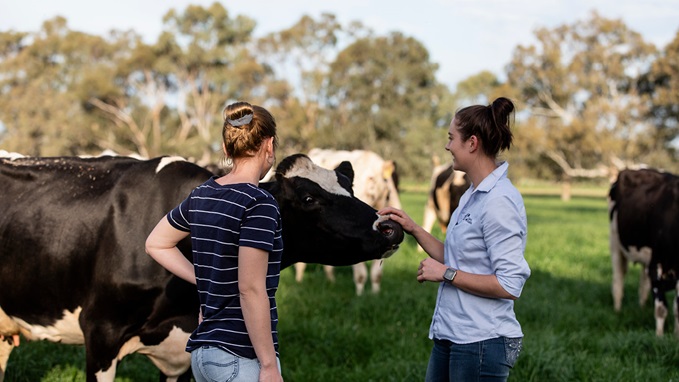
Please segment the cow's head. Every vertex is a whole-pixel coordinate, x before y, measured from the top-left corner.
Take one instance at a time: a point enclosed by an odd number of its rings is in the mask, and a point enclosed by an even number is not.
[[[296,154],[286,158],[278,165],[274,182],[260,184],[273,194],[279,204],[284,223],[283,229],[285,252],[282,267],[298,262],[319,263],[329,265],[349,265],[373,259],[385,258],[394,253],[404,238],[402,227],[393,221],[378,219],[376,210],[354,197],[352,189],[353,171],[350,162],[343,162],[334,170],[328,170],[314,164],[306,155]]]

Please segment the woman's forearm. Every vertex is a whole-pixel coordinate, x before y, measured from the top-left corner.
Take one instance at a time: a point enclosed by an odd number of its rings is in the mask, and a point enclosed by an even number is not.
[[[246,327],[259,362],[265,367],[273,365],[277,365],[276,355],[271,332],[270,305],[266,290],[254,290],[245,292],[241,291],[240,300]]]

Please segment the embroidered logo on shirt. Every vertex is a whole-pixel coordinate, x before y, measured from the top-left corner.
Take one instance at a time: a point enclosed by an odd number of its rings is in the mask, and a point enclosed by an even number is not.
[[[470,214],[468,213],[461,219],[464,221],[470,224],[472,224],[472,219]]]

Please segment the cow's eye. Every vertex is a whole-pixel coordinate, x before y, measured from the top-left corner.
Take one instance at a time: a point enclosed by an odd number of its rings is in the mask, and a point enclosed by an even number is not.
[[[309,195],[308,195],[304,197],[304,202],[308,204],[310,204],[314,202],[315,200],[313,196]]]

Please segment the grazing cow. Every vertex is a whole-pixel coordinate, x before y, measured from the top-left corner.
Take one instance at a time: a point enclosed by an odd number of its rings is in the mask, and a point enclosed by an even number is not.
[[[41,339],[70,344],[84,344],[86,351],[86,373],[88,381],[113,381],[118,361],[128,354],[136,352],[147,355],[166,378],[189,378],[190,355],[184,351],[189,334],[197,327],[199,307],[195,286],[172,275],[145,253],[145,240],[159,219],[186,197],[193,188],[207,180],[212,174],[203,168],[174,156],[144,160],[125,157],[103,157],[93,158],[57,157],[41,158],[0,159],[0,264],[0,335],[6,340],[0,341],[0,382],[3,378],[9,355],[20,334],[31,341]],[[260,184],[278,200],[283,224],[284,251],[281,268],[300,261],[336,265],[347,265],[388,256],[394,252],[404,237],[401,227],[376,215],[376,210],[352,196],[351,184],[353,173],[349,163],[341,163],[334,172],[315,166],[307,156],[299,154],[284,159],[278,167],[274,182]],[[187,258],[191,257],[190,240],[186,239],[178,245]]]
[[[397,178],[394,162],[385,160],[375,153],[370,151],[359,150],[347,151],[343,150],[321,149],[315,148],[308,153],[313,162],[327,169],[332,169],[342,162],[347,161],[351,163],[355,173],[353,182],[354,196],[376,209],[380,209],[387,206],[401,208],[400,200],[397,189]],[[366,284],[368,275],[366,263],[353,264],[353,275],[357,295],[362,295]],[[379,293],[382,274],[381,261],[372,261],[370,273],[372,292]],[[298,282],[302,281],[306,264],[301,262],[295,264],[296,278]],[[324,270],[327,276],[331,281],[335,280],[332,266],[324,266]]]
[[[678,281],[679,263],[679,176],[648,169],[640,170],[622,170],[611,187],[609,194],[610,248],[613,272],[612,292],[615,310],[620,312],[623,293],[623,281],[629,261],[641,263],[643,268],[639,289],[639,301],[643,306],[650,287],[654,298],[656,326],[656,335],[663,336],[665,320],[669,312],[664,294],[673,288],[678,292],[674,302],[675,334],[679,338],[679,285]]]
[[[461,171],[455,171],[452,164],[435,165],[432,173],[428,198],[425,207],[422,227],[428,232],[431,232],[435,222],[439,224],[441,230],[444,234],[453,212],[458,205],[461,197],[470,186],[470,182],[467,175]],[[418,246],[418,250],[422,251],[421,247]]]

